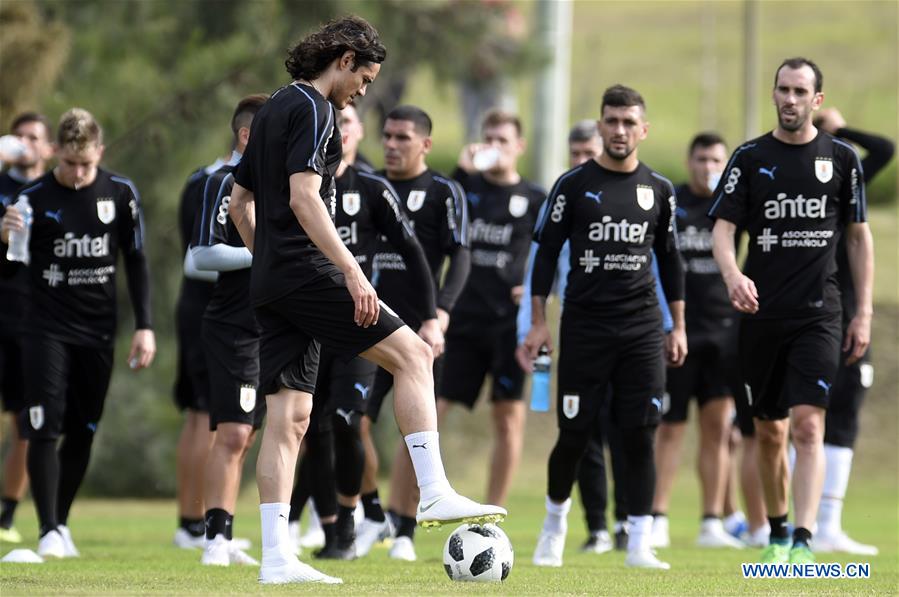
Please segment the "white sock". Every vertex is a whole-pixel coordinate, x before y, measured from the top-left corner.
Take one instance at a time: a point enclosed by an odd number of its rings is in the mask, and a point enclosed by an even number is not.
[[[554,534],[567,533],[567,517],[573,501],[569,498],[561,504],[554,503],[547,495],[545,504],[547,513],[543,525],[543,531]]]
[[[263,552],[279,551],[283,547],[284,553],[291,553],[288,528],[288,518],[290,510],[290,505],[286,503],[266,503],[260,505],[262,536],[262,544]]]
[[[818,532],[824,534],[838,534],[841,530],[841,517],[844,499],[847,488],[852,465],[853,449],[825,444],[824,449],[826,468],[821,501],[817,518],[818,526]]]
[[[629,533],[627,551],[632,552],[645,551],[649,550],[650,542],[650,537],[653,518],[650,514],[643,516],[628,516]]]
[[[429,502],[438,497],[452,491],[451,487],[447,479],[440,452],[439,433],[435,431],[425,431],[410,434],[404,437],[413,466],[421,496],[421,502]]]

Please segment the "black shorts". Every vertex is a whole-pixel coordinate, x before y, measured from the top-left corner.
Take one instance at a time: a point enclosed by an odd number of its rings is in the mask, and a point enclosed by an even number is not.
[[[383,340],[405,324],[382,302],[378,323],[365,329],[354,323],[355,304],[340,275],[337,279],[328,278],[312,286],[299,288],[280,298],[256,307],[255,312],[257,321],[262,331],[260,347],[260,385],[265,395],[275,393],[285,380],[281,374],[290,365],[302,364],[300,368],[295,370],[293,389],[314,393],[316,372],[318,356],[316,348],[315,363],[311,361],[310,345],[319,343],[333,352],[341,359],[347,361]]]
[[[695,397],[700,408],[711,400],[732,396],[731,380],[738,366],[735,346],[729,348],[715,344],[705,344],[690,348],[683,366],[667,369],[666,398],[663,402],[663,411],[662,420],[667,423],[679,423],[687,420],[689,401]]]
[[[331,428],[335,413],[345,418],[351,418],[353,413],[364,414],[367,410],[369,397],[372,390],[377,369],[377,365],[360,357],[356,357],[347,362],[343,361],[334,353],[328,349],[323,349],[320,360],[314,396],[312,417],[310,428],[314,430],[325,431]]]
[[[734,390],[735,416],[734,422],[738,427],[742,437],[750,438],[755,436],[755,426],[752,406],[750,405],[746,385],[740,377],[733,386]]]
[[[514,357],[517,345],[516,324],[514,320],[500,325],[484,326],[478,334],[453,334],[452,323],[447,333],[443,374],[437,395],[447,400],[463,404],[471,409],[475,404],[486,376],[489,372],[492,379],[491,397],[493,401],[510,400],[521,400],[524,381],[524,374]]]
[[[599,319],[587,312],[566,304],[561,323],[559,367],[557,389],[557,415],[559,428],[583,431],[596,424],[597,415],[611,386],[610,415],[616,425],[623,430],[646,426],[657,425],[660,419],[665,385],[664,337],[660,312],[656,306],[624,319]]]
[[[391,373],[379,367],[377,370],[365,413],[373,422],[377,422],[381,410],[385,400],[393,386],[394,381]],[[442,355],[433,361],[433,372],[435,392],[442,382],[442,375],[444,360],[444,355]]]
[[[258,334],[221,322],[204,320],[202,326],[202,342],[205,350],[210,382],[209,411],[211,431],[215,431],[219,423],[239,423],[249,425],[258,430],[263,422],[266,410],[264,396],[257,395],[259,372],[259,339]]]
[[[845,352],[841,356],[840,363],[836,379],[832,388],[828,410],[826,415],[824,443],[842,447],[853,448],[858,435],[859,427],[859,413],[867,391],[874,382],[874,370],[870,360],[870,355],[867,351],[862,359],[851,365],[845,365]]]
[[[780,420],[788,417],[790,408],[799,405],[811,405],[827,409],[830,393],[836,377],[840,355],[841,330],[840,313],[819,316],[789,319],[765,319],[743,318],[740,324],[739,343],[741,370],[748,387],[748,399],[752,407],[754,417],[763,420]]]
[[[209,372],[201,341],[201,324],[205,306],[180,297],[176,310],[177,368],[176,379],[174,387],[174,400],[179,409],[207,412],[210,388]]]
[[[19,413],[25,406],[22,348],[22,342],[20,337],[0,332],[0,396],[2,396],[2,409],[4,412]]]
[[[95,433],[103,411],[113,365],[113,346],[97,347],[73,345],[41,335],[27,335],[23,341],[23,353],[26,408],[21,411],[18,418],[20,434],[25,438],[54,439],[67,432],[86,428]]]

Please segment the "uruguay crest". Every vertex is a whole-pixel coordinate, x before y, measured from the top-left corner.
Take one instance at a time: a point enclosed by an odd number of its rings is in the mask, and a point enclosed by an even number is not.
[[[354,216],[359,212],[361,205],[361,200],[360,193],[356,192],[346,192],[342,194],[342,203],[343,211],[349,216]]]
[[[636,192],[637,202],[640,207],[646,211],[650,211],[653,207],[655,203],[654,192],[651,186],[640,185],[636,185]]]
[[[527,212],[528,206],[528,200],[526,197],[519,195],[511,195],[508,208],[511,215],[516,218],[520,218]]]
[[[97,214],[100,221],[104,224],[110,224],[115,218],[116,212],[114,200],[110,197],[97,198],[96,208],[97,206]]]
[[[832,178],[833,174],[833,161],[827,158],[816,158],[815,163],[815,173],[816,177],[820,182],[825,183],[829,182]]]
[[[44,415],[44,410],[42,406],[39,405],[29,408],[29,417],[31,425],[34,430],[40,430],[43,426],[45,418]]]
[[[412,213],[420,210],[424,203],[426,196],[426,191],[422,190],[414,190],[409,193],[407,201],[407,207]]]
[[[255,407],[256,403],[256,390],[253,386],[247,385],[240,385],[239,403],[242,409],[247,413],[251,413]]]
[[[569,419],[575,418],[579,412],[579,394],[565,394],[563,397],[563,414]]]

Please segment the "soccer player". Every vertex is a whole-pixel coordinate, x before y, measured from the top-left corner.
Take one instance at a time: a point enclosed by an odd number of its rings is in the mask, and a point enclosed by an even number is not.
[[[873,251],[870,231],[867,225],[863,174],[858,156],[848,143],[814,128],[811,115],[823,104],[822,73],[814,62],[804,58],[786,59],[776,70],[773,96],[779,122],[774,130],[739,147],[730,158],[709,213],[716,221],[713,231],[714,256],[723,275],[733,307],[745,314],[739,325],[739,355],[742,373],[749,388],[759,446],[759,467],[771,531],[770,544],[762,554],[762,561],[804,563],[815,561],[809,545],[820,499],[824,474],[823,442],[825,413],[840,361],[841,344],[848,365],[862,358],[869,344],[872,310]],[[857,310],[843,336],[835,251],[840,238],[845,233],[848,259],[855,287]],[[786,450],[788,432],[796,449],[793,489],[795,527],[791,544],[787,529],[789,477]],[[749,253],[742,273],[735,259],[734,233],[738,227],[749,232]]]
[[[822,495],[817,520],[818,525],[813,547],[816,552],[837,551],[862,555],[875,555],[879,552],[876,546],[862,544],[849,537],[842,529],[841,517],[843,503],[852,466],[853,450],[858,433],[858,417],[867,389],[874,381],[874,371],[867,351],[862,358],[850,365],[841,359],[825,420],[824,446],[825,472]],[[894,144],[884,137],[849,128],[837,108],[821,109],[815,119],[815,127],[832,135],[856,144],[867,152],[861,163],[866,184],[893,158]],[[841,239],[837,249],[838,278],[843,311],[842,322],[844,335],[856,312],[855,291],[848,259],[845,240]]]
[[[536,565],[561,566],[572,485],[608,386],[612,386],[611,418],[621,428],[627,467],[629,526],[627,565],[667,569],[669,565],[656,559],[649,546],[654,478],[653,435],[661,414],[666,354],[669,365],[679,366],[686,355],[682,265],[676,244],[674,188],[669,181],[638,161],[637,148],[648,132],[643,98],[634,90],[617,84],[604,92],[599,123],[605,152],[597,159],[564,173],[555,183],[534,236],[539,245],[532,274],[532,326],[524,343],[531,358],[535,358],[542,346],[553,349],[545,317],[545,305],[562,245],[570,242],[570,267],[561,324],[557,411],[560,435],[549,459],[547,513],[534,556]],[[665,337],[651,265],[653,250],[674,323],[672,331]]]
[[[494,445],[486,498],[489,503],[504,504],[521,454],[526,412],[522,396],[524,373],[515,360],[517,306],[522,297],[524,275],[530,242],[540,207],[546,196],[544,191],[523,178],[518,171],[518,161],[525,149],[521,121],[515,114],[501,111],[490,111],[482,122],[483,143],[464,146],[452,177],[461,184],[466,194],[470,219],[471,269],[468,280],[452,312],[446,339],[446,351],[437,402],[438,420],[442,420],[454,403],[473,409],[487,374],[491,376],[491,390]],[[482,170],[475,165],[480,154],[495,155],[495,163]]]
[[[268,96],[258,94],[245,97],[237,105],[231,119],[234,149],[231,161],[208,177],[204,185],[203,201],[196,217],[197,224],[190,250],[196,267],[201,270],[220,272],[202,321],[202,349],[206,357],[209,380],[208,408],[210,429],[214,432],[214,439],[205,468],[205,547],[200,562],[205,565],[226,566],[233,564],[259,565],[233,541],[234,515],[244,459],[254,440],[256,431],[261,425],[265,412],[264,402],[256,400],[259,363],[259,335],[249,298],[251,254],[243,244],[234,225],[227,216],[234,170],[245,149],[254,116],[266,101]]]
[[[469,233],[467,209],[464,193],[456,182],[442,176],[429,168],[426,160],[432,146],[430,117],[421,108],[406,105],[395,108],[388,114],[382,132],[386,177],[397,192],[405,214],[412,223],[431,270],[435,289],[439,287],[436,297],[436,318],[411,301],[409,271],[401,255],[394,252],[381,252],[376,257],[375,270],[378,292],[406,323],[432,346],[436,358],[443,352],[443,333],[449,325],[449,314],[464,286],[470,270]],[[377,421],[384,398],[395,382],[389,371],[381,370],[377,375],[362,428],[366,449],[366,465],[362,487],[365,518],[358,534],[357,549],[360,555],[367,553],[371,545],[389,532],[390,525],[381,508],[376,485],[378,460],[371,437],[370,424]],[[416,489],[408,455],[399,444],[391,470],[390,515],[394,522],[396,536],[389,553],[391,558],[411,561],[416,558],[414,547]],[[443,276],[443,262],[448,259],[449,264]],[[441,360],[434,369],[439,373]]]
[[[245,154],[236,172],[229,212],[246,246],[252,251],[251,298],[262,333],[260,345],[260,389],[267,399],[268,423],[264,429],[257,467],[263,542],[261,583],[340,582],[298,561],[288,536],[289,501],[298,446],[308,426],[320,342],[346,360],[359,354],[392,372],[396,380],[395,413],[410,454],[421,493],[417,522],[430,527],[448,522],[501,520],[505,509],[478,504],[453,492],[441,462],[433,396],[432,349],[400,320],[378,297],[355,258],[343,243],[331,219],[335,175],[342,153],[334,108],[344,108],[356,95],[363,95],[377,75],[386,52],[373,27],[360,18],[351,16],[332,21],[306,37],[290,51],[285,65],[294,81],[276,91],[256,116]]]
[[[3,308],[0,312],[0,394],[2,398],[2,410],[11,414],[10,448],[3,463],[3,482],[0,500],[0,541],[19,544],[22,540],[20,533],[13,526],[15,511],[27,488],[26,458],[28,442],[19,433],[16,418],[24,406],[24,392],[22,370],[22,343],[23,325],[28,303],[28,274],[24,268],[15,268],[10,277],[0,276],[0,294],[3,298]],[[50,123],[45,116],[32,112],[27,112],[14,117],[9,131],[23,144],[24,152],[12,159],[10,168],[0,175],[0,213],[17,200],[16,190],[43,175],[53,154]]]
[[[101,128],[89,112],[75,107],[64,114],[58,126],[57,167],[18,192],[28,197],[34,213],[30,242],[29,274],[31,303],[23,345],[26,409],[19,414],[20,432],[29,439],[28,472],[40,526],[39,555],[46,557],[73,557],[79,555],[68,527],[69,510],[87,469],[92,443],[101,415],[112,369],[116,316],[116,264],[119,251],[123,255],[136,326],[128,357],[129,366],[136,370],[149,366],[155,354],[155,338],[150,326],[149,276],[143,242],[143,220],[138,193],[130,180],[98,167],[104,151]],[[23,216],[13,207],[8,207],[2,221],[2,242],[8,243],[10,231],[23,229]],[[64,435],[57,451],[57,440]]]
[[[662,421],[657,430],[655,460],[657,475],[653,503],[653,547],[668,547],[670,543],[667,510],[678,465],[690,400],[695,397],[699,406],[699,435],[698,458],[702,497],[703,518],[697,546],[742,548],[742,543],[726,532],[721,519],[729,468],[729,444],[734,404],[732,387],[738,377],[735,350],[736,313],[731,306],[723,280],[712,255],[711,232],[713,221],[706,216],[713,192],[727,159],[726,146],[721,136],[715,133],[703,133],[694,137],[689,146],[687,165],[690,180],[675,190],[678,204],[675,220],[685,273],[686,326],[688,338],[688,354],[683,366],[668,371],[666,387],[669,398],[663,408]]]

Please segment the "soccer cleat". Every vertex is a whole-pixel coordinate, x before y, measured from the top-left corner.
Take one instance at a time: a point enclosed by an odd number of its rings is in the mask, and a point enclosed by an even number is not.
[[[183,549],[205,549],[205,535],[193,536],[186,530],[182,528],[178,528],[173,539],[173,544],[177,547]]]
[[[212,540],[207,542],[201,557],[201,564],[207,566],[230,566],[230,561],[229,552],[230,546],[228,541],[221,533]]]
[[[650,536],[650,548],[666,548],[670,547],[669,522],[667,516],[657,516],[653,518]]]
[[[592,534],[580,549],[580,552],[601,554],[612,550],[614,546],[610,535],[607,530],[602,530]]]
[[[363,557],[368,554],[374,545],[392,536],[394,531],[388,517],[383,522],[379,522],[365,518],[358,526],[356,530],[356,553],[357,557]]]
[[[566,536],[566,533],[552,533],[545,531],[541,531],[532,559],[534,565],[544,567],[561,567],[563,563],[563,555]]]
[[[811,564],[815,563],[815,557],[811,550],[807,545],[802,544],[800,545],[795,545],[789,550],[788,561],[791,564]]]
[[[741,549],[746,546],[739,540],[726,531],[720,519],[707,519],[702,522],[700,533],[697,539],[696,543],[698,547],[711,548],[730,548]]]
[[[20,533],[13,527],[7,529],[0,527],[0,543],[4,542],[9,543],[17,544],[22,542],[22,537]]]
[[[231,565],[255,566],[259,566],[259,562],[243,550],[234,545],[232,539],[228,553],[229,561]]]
[[[299,521],[291,521],[288,526],[288,535],[292,549],[293,548],[295,555],[299,556],[302,552],[302,548],[300,544],[301,530],[301,526]]]
[[[626,551],[629,540],[629,534],[627,528],[626,523],[616,523],[616,528],[614,542],[616,551]]]
[[[38,544],[37,554],[43,558],[65,558],[65,542],[62,536],[57,530],[53,530],[41,537]]]
[[[73,541],[69,528],[65,525],[59,525],[57,528],[64,542],[64,557],[68,558],[73,557],[79,557],[80,554]]]
[[[666,570],[670,569],[670,564],[660,560],[648,549],[628,551],[625,561],[625,565],[629,567],[644,568]]]
[[[760,562],[763,563],[789,563],[790,559],[790,548],[789,544],[770,543],[762,552]]]
[[[508,513],[504,508],[492,505],[483,505],[452,491],[435,499],[428,504],[419,503],[416,519],[419,525],[426,528],[439,526],[452,523],[484,524],[501,522]]]
[[[270,564],[266,564],[264,559],[260,569],[259,582],[265,584],[310,583],[333,584],[343,584],[342,579],[327,575],[300,561],[293,555],[284,558],[278,558],[277,562]]]
[[[879,550],[876,546],[863,544],[856,541],[849,537],[844,531],[841,530],[834,534],[819,532],[813,539],[813,543],[814,551],[823,553],[832,552],[839,552],[857,555],[874,556],[878,555]]]
[[[749,547],[763,548],[767,546],[769,542],[770,532],[770,526],[766,524],[753,531],[746,530],[739,538]]]
[[[325,543],[325,535],[314,507],[310,509],[309,521],[309,525],[305,533],[300,537],[299,544],[302,548],[313,549],[324,547]]]
[[[355,546],[352,542],[348,545],[340,545],[336,542],[333,544],[325,547],[315,553],[314,556],[317,559],[346,560],[352,560],[356,558],[356,553]]]
[[[725,531],[734,537],[739,538],[742,534],[748,530],[748,522],[743,512],[741,511],[737,511],[725,517],[722,521],[723,526]]]
[[[245,538],[238,537],[234,537],[231,541],[232,546],[244,551],[249,549],[252,547],[252,543],[249,539]]]
[[[389,557],[393,559],[411,562],[416,561],[417,557],[412,539],[405,536],[400,536],[395,538],[388,553]]]

